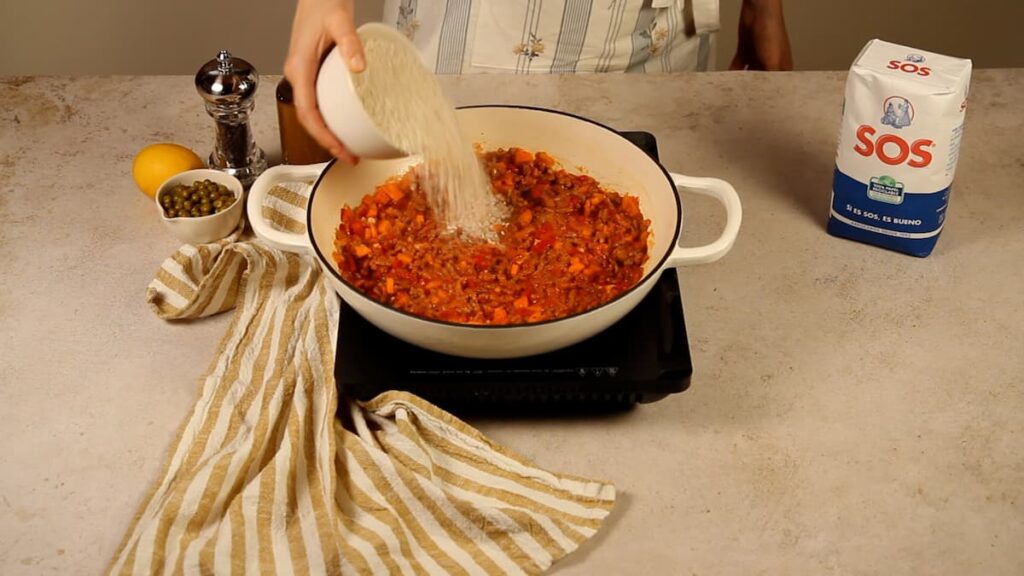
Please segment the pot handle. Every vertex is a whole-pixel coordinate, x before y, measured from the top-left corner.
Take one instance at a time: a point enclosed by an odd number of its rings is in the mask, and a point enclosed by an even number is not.
[[[716,261],[730,251],[738,235],[742,218],[742,208],[739,196],[731,184],[718,178],[695,177],[672,173],[672,179],[678,191],[684,189],[714,197],[723,205],[726,211],[726,221],[723,231],[717,239],[709,244],[697,247],[683,247],[675,246],[666,263],[666,267],[676,267],[684,265],[708,263]]]
[[[254,181],[248,194],[247,205],[247,217],[257,237],[271,247],[288,252],[306,252],[310,246],[308,234],[295,234],[276,229],[263,215],[263,208],[267,195],[272,188],[280,183],[301,181],[306,182],[313,182],[326,167],[327,163],[309,165],[282,165],[273,167],[265,171]]]

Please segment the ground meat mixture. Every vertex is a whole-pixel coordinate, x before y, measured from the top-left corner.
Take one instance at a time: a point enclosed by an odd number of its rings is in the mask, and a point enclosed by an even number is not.
[[[502,325],[535,323],[589,310],[633,287],[641,279],[648,254],[649,222],[640,212],[638,198],[605,190],[592,177],[567,173],[548,154],[515,148],[483,153],[483,161],[494,191],[508,205],[510,217],[496,226],[501,240],[496,244],[467,241],[452,233],[446,233],[430,211],[424,193],[417,184],[415,169],[380,186],[356,207],[343,207],[334,245],[334,258],[343,277],[370,298],[416,315],[457,323]]]

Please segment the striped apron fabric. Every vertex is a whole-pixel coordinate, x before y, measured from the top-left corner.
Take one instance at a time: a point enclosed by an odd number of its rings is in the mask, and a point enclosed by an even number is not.
[[[520,74],[546,74],[627,72],[634,73],[664,73],[714,70],[714,35],[719,28],[719,0],[384,0],[382,21],[404,33],[418,49],[425,64],[437,74],[509,73]]]
[[[198,400],[181,427],[160,476],[140,506],[108,571],[116,574],[539,574],[595,533],[614,505],[615,491],[611,484],[549,472],[490,440],[459,419],[413,395],[393,390],[362,404],[338,398],[333,376],[339,302],[312,256],[284,253],[245,236],[241,227],[230,237],[208,245],[184,245],[162,264],[146,295],[157,316],[169,320],[197,319],[233,309],[233,317],[201,382]],[[275,187],[263,212],[280,227],[295,231],[304,230],[305,185]]]

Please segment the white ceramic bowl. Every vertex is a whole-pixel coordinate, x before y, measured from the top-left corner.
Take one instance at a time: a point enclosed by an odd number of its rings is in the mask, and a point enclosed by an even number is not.
[[[177,238],[184,242],[196,244],[212,242],[224,238],[233,232],[237,227],[243,212],[244,200],[244,190],[240,180],[219,170],[209,169],[193,169],[172,176],[161,184],[155,197],[156,208],[165,225]],[[236,200],[228,209],[206,216],[168,218],[160,202],[160,198],[179,184],[189,185],[207,179],[225,186],[234,194]]]
[[[320,67],[316,84],[317,105],[326,125],[352,153],[359,157],[383,159],[399,158],[407,155],[386,139],[366,112],[353,83],[351,74],[339,48],[334,47]],[[417,51],[411,42],[394,28],[378,23],[368,23],[359,27],[358,32],[362,39],[372,36],[398,45],[407,50]]]

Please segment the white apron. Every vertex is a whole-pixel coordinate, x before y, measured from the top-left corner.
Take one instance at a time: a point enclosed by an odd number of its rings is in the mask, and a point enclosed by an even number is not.
[[[713,33],[719,28],[718,0],[385,0],[383,21],[398,28],[410,38],[420,51],[426,64],[440,74],[502,73],[676,72],[714,69]]]

